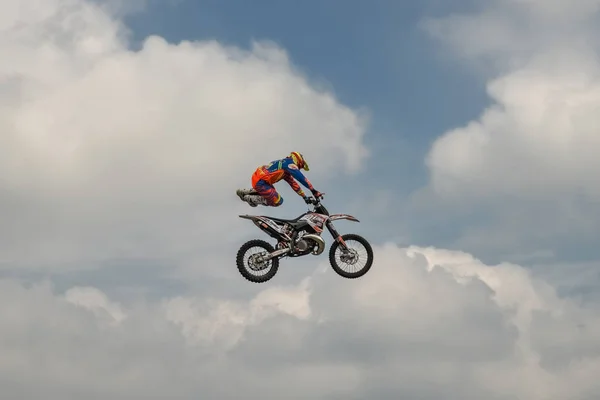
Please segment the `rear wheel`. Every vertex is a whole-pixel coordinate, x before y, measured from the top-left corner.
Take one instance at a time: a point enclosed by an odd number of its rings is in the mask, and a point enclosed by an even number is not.
[[[329,260],[332,267],[335,272],[344,278],[353,279],[361,277],[369,271],[373,262],[373,251],[369,242],[362,237],[356,234],[346,234],[341,236],[348,248],[347,250],[336,240],[332,245],[329,252]],[[349,268],[350,271],[342,268]]]
[[[264,261],[260,260],[260,256],[265,256],[274,251],[273,246],[264,240],[255,239],[249,241],[242,245],[238,251],[236,258],[236,263],[239,271],[243,277],[252,282],[257,283],[262,283],[268,281],[277,273],[279,265],[279,259],[275,257],[269,260]]]

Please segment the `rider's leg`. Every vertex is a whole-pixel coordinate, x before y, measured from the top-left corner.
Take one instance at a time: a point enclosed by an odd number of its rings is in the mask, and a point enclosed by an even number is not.
[[[238,189],[237,188],[236,193],[240,198],[243,202],[244,200],[244,196],[252,194],[256,194],[256,193],[255,189]]]
[[[247,202],[250,206],[255,207],[258,205],[263,205],[267,206],[268,205],[266,199],[265,199],[259,195],[245,195],[243,199],[246,203]]]
[[[261,180],[259,180],[254,186],[254,188],[259,195],[248,195],[244,196],[244,200],[247,201],[250,205],[255,206],[259,204],[276,207],[280,206],[283,202],[283,199],[273,186]]]
[[[260,167],[256,169],[251,178],[251,187],[253,188],[247,189],[237,189],[235,193],[239,196],[242,201],[246,201],[245,197],[249,195],[256,195],[257,193],[255,187],[257,183],[261,178],[262,174],[262,171]]]
[[[274,186],[269,184],[260,179],[254,187],[258,193],[266,202],[268,206],[278,207],[283,203],[283,199],[274,187]]]

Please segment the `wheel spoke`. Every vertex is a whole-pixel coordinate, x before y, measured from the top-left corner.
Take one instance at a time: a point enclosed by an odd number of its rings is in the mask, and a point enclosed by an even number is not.
[[[330,262],[335,271],[340,275],[347,278],[356,278],[362,276],[371,268],[373,258],[372,250],[369,243],[363,238],[354,234],[347,234],[342,237],[347,246],[343,246],[336,242],[332,247],[330,251]]]
[[[276,258],[271,259],[260,262],[257,258],[261,256],[265,256],[274,250],[270,244],[262,240],[255,239],[248,242],[239,249],[237,256],[237,263],[238,269],[244,278],[257,283],[264,282],[272,278],[278,270],[278,259]]]

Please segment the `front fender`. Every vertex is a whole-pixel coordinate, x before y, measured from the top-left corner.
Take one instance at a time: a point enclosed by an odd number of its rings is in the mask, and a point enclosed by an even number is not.
[[[344,219],[349,220],[355,222],[360,222],[358,219],[350,215],[346,214],[333,214],[329,216],[329,219],[332,221]]]

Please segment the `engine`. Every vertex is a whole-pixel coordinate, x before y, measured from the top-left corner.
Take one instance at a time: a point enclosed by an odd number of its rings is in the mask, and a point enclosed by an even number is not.
[[[296,250],[303,253],[310,248],[312,250],[316,244],[316,243],[312,241],[308,241],[304,239],[301,239],[296,242]]]
[[[294,248],[295,252],[299,255],[304,255],[312,252],[314,255],[318,255],[322,253],[324,249],[325,245],[324,241],[320,236],[311,234],[305,234],[297,239]]]

